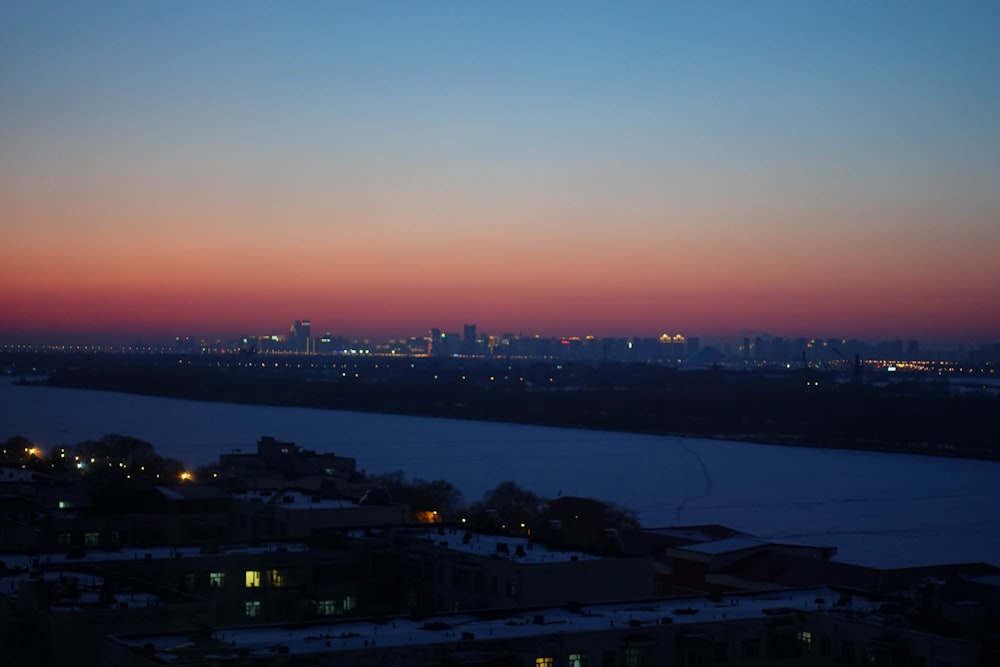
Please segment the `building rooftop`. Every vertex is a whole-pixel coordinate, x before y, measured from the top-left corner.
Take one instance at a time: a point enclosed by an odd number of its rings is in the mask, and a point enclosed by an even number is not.
[[[296,490],[280,490],[278,491],[246,491],[231,494],[233,499],[273,505],[293,510],[324,509],[355,509],[361,506],[348,499],[330,499]]]
[[[830,610],[840,596],[830,588],[817,588],[764,594],[729,596],[714,601],[703,597],[580,606],[572,609],[556,607],[483,614],[461,614],[441,615],[422,620],[399,618],[301,626],[265,626],[223,629],[199,640],[187,634],[158,634],[115,637],[114,641],[169,664],[196,656],[204,659],[236,655],[265,658],[282,654],[306,654],[360,650],[377,646],[381,648],[416,646],[475,639],[510,639],[560,633],[580,633],[614,629],[639,628],[664,624],[702,624],[713,621],[770,616],[777,610]]]
[[[744,551],[768,545],[768,541],[746,537],[734,537],[726,539],[674,547],[676,549],[709,555],[717,555]]]
[[[136,561],[145,559],[158,560],[177,558],[193,558],[203,556],[223,556],[237,554],[253,554],[295,552],[305,552],[310,550],[309,545],[297,542],[281,543],[276,542],[257,545],[239,544],[219,545],[207,551],[200,547],[121,548],[114,550],[107,550],[96,548],[76,552],[66,551],[49,552],[33,555],[8,553],[0,555],[0,563],[7,568],[0,567],[0,577],[14,576],[21,572],[26,572],[34,566],[46,569],[71,569],[80,565],[112,561]]]
[[[441,547],[467,554],[505,559],[525,563],[548,563],[591,560],[599,560],[601,557],[574,550],[554,550],[532,541],[528,537],[494,535],[470,532],[453,528],[444,528],[433,532],[411,533],[412,537]]]

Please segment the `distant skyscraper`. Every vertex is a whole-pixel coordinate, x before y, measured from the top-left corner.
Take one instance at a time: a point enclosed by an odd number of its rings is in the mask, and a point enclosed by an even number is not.
[[[314,350],[311,343],[311,322],[308,320],[295,320],[290,329],[289,336],[292,349],[299,352],[310,352]]]
[[[432,328],[427,339],[427,346],[426,353],[429,355],[439,355],[443,354],[443,335],[440,329],[436,328]]]
[[[475,324],[464,324],[463,347],[463,351],[467,354],[475,354],[477,350],[477,333]]]

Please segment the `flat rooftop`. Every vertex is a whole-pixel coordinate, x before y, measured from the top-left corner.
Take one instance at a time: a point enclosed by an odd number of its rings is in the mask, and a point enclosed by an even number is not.
[[[68,551],[45,552],[33,555],[8,553],[0,555],[0,562],[10,570],[29,570],[36,561],[41,568],[56,569],[70,569],[74,566],[113,561],[137,561],[145,559],[160,560],[179,558],[215,557],[239,554],[254,554],[300,552],[310,551],[311,547],[305,543],[293,542],[277,542],[258,545],[237,544],[219,545],[211,551],[205,551],[199,546],[142,548],[126,547],[115,550],[82,547],[82,554],[73,555]],[[6,576],[0,567],[0,578]]]
[[[763,617],[777,610],[829,610],[840,596],[826,587],[778,593],[737,595],[715,600],[700,597],[582,606],[574,610],[558,607],[511,611],[499,617],[495,611],[488,612],[488,618],[468,613],[437,616],[420,621],[407,618],[394,618],[378,622],[370,620],[301,626],[265,626],[223,629],[198,642],[186,633],[115,636],[114,641],[168,663],[198,657],[203,658],[239,655],[264,658],[285,654],[308,654],[396,647],[421,646],[455,642],[461,639],[511,639],[558,633],[580,633],[620,629],[636,629],[668,623],[683,625]]]
[[[574,550],[558,550],[548,548],[526,537],[483,534],[450,527],[423,533],[410,533],[412,538],[465,554],[496,558],[525,563],[552,563],[591,560],[600,560],[601,557]]]
[[[341,509],[357,509],[361,506],[351,500],[341,499],[327,499],[314,495],[295,490],[285,490],[272,492],[250,491],[230,494],[233,499],[259,503],[292,510]]]

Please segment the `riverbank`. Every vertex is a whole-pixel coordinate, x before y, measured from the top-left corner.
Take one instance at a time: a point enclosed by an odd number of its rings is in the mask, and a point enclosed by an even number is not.
[[[246,364],[232,359],[163,357],[91,358],[82,363],[53,366],[46,381],[48,385],[204,401],[285,407],[301,407],[660,435],[709,438],[813,448],[828,448],[1000,460],[1000,442],[995,437],[995,416],[1000,405],[995,397],[951,391],[946,384],[917,379],[882,385],[845,383],[833,374],[804,369],[785,372],[712,369],[688,371],[645,365],[515,363],[486,360],[377,359],[281,360]]]

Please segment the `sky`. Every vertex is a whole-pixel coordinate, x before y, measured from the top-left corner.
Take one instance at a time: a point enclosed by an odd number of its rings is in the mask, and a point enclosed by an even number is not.
[[[0,27],[0,343],[44,336],[246,335],[286,331],[293,319],[311,319],[314,330],[348,336],[403,336],[476,323],[480,331],[552,335],[736,335],[745,333],[999,342],[1000,333],[1000,3],[984,2],[381,2],[63,2],[2,0]]]

